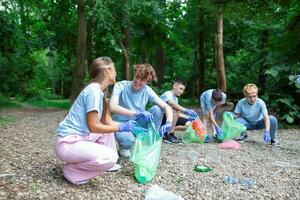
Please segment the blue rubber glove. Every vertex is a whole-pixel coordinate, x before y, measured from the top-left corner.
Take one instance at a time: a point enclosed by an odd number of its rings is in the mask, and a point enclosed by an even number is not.
[[[184,112],[184,114],[190,115],[189,116],[194,118],[194,119],[198,116],[197,112],[193,111],[195,110],[190,109],[186,109]]]
[[[138,121],[140,119],[144,121],[148,122],[153,120],[153,114],[148,111],[143,111],[145,112],[137,112],[135,115],[135,116]]]
[[[300,84],[300,75],[297,75],[296,78],[296,82]]]
[[[188,121],[193,122],[191,121],[195,120],[195,117],[191,117],[191,115],[188,119]]]
[[[122,132],[133,132],[135,124],[136,124],[136,121],[132,120],[130,120],[126,122],[122,122],[118,124],[119,128],[119,131]]]
[[[171,122],[167,122],[167,123],[160,127],[160,128],[159,132],[161,137],[166,133],[168,133],[170,130],[172,126],[172,123]]]
[[[217,125],[215,126],[216,132],[216,136],[219,137],[223,135],[223,132],[221,128]]]
[[[270,142],[271,140],[270,133],[271,132],[266,130],[265,129],[263,138],[265,142]]]

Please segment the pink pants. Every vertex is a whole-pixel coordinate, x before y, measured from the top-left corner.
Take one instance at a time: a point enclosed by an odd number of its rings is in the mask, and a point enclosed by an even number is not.
[[[74,184],[80,184],[80,182],[88,180],[93,178],[99,175],[115,165],[118,159],[118,156],[116,148],[115,138],[113,133],[105,134],[97,134],[91,133],[88,135],[83,137],[78,135],[70,135],[63,138],[57,137],[55,148],[56,154],[60,160],[66,162],[63,167],[63,174],[67,180]]]

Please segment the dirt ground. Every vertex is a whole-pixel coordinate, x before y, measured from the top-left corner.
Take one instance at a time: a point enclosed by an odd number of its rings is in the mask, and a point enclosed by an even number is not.
[[[120,163],[123,167],[120,171],[106,173],[95,178],[86,185],[76,186],[69,183],[64,179],[61,169],[63,163],[55,157],[54,145],[58,123],[63,119],[67,112],[63,110],[33,109],[21,109],[0,110],[0,115],[14,119],[10,124],[1,123],[0,132],[0,199],[123,199],[144,199],[146,191],[151,185],[156,184],[165,189],[173,192],[185,199],[300,199],[300,129],[279,130],[278,135],[283,147],[272,149],[270,144],[262,143],[262,131],[255,131],[249,132],[249,139],[241,145],[240,150],[223,150],[218,148],[217,143],[172,145],[163,143],[161,151],[161,157],[158,168],[157,174],[151,183],[144,185],[137,183],[134,177],[134,165],[127,159],[120,159]],[[249,188],[239,185],[229,185],[225,183],[225,176],[233,176],[239,178],[249,178],[256,181],[255,185]],[[197,163],[206,165],[213,168],[213,172],[203,173],[194,172],[192,160],[188,156],[190,151],[198,152]]]

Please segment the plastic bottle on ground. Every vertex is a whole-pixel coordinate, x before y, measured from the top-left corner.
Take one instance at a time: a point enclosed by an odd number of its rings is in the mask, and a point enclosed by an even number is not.
[[[256,181],[251,179],[241,179],[234,177],[230,176],[226,176],[225,178],[225,182],[228,184],[232,185],[235,184],[244,186],[249,187],[251,187],[255,185],[256,183]]]

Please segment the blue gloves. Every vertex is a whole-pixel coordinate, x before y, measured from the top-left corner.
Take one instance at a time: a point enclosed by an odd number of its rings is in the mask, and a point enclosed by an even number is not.
[[[216,134],[217,138],[222,136],[223,134],[223,132],[221,128],[217,125],[215,126],[216,132]]]
[[[148,111],[143,111],[145,112],[137,112],[135,115],[135,116],[138,121],[140,119],[144,121],[148,122],[153,120],[153,114]]]
[[[159,131],[161,138],[164,134],[165,133],[169,132],[172,126],[172,123],[171,122],[167,122],[167,123],[160,127],[160,129]]]
[[[271,140],[270,133],[271,132],[266,130],[265,129],[263,138],[265,142],[270,142]]]
[[[193,116],[194,120],[198,115],[197,112],[193,111],[195,110],[190,109],[186,109],[184,112],[184,114],[188,115],[192,118]]]
[[[136,121],[132,120],[125,122],[123,122],[119,123],[119,131],[122,132],[128,131],[129,132],[133,132],[135,124],[136,124]]]
[[[297,75],[296,78],[296,82],[300,84],[300,75]]]

